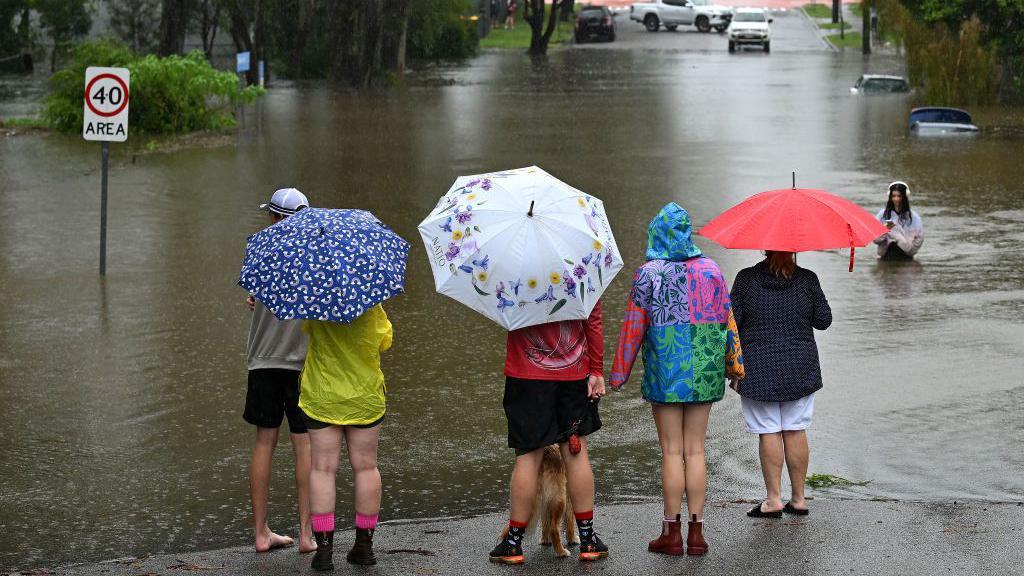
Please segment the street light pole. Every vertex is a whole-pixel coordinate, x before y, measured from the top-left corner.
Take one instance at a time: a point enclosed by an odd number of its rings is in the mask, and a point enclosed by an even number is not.
[[[871,54],[871,40],[870,17],[870,13],[872,4],[872,0],[862,0],[861,8],[862,28],[862,54],[867,55]]]

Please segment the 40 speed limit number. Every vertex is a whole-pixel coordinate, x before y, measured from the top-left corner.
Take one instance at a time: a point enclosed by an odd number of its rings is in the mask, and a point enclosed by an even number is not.
[[[85,80],[83,136],[85,140],[123,142],[128,138],[128,114],[130,95],[129,71],[124,68],[90,67],[86,69]]]

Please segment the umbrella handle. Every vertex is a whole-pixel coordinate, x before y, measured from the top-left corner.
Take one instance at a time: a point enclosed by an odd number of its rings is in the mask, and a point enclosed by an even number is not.
[[[535,201],[531,201],[531,203],[528,212],[528,217],[532,217],[533,215],[533,210]]]
[[[850,249],[849,272],[853,272],[854,267],[855,253],[855,247],[853,234],[851,225],[847,222],[848,233],[849,231]]]

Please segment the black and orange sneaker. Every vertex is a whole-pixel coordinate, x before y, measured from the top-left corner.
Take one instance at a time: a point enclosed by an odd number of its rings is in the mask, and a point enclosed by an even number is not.
[[[525,560],[521,544],[516,544],[508,539],[504,539],[489,553],[489,558],[490,562],[510,565],[516,565],[523,564]]]
[[[594,561],[608,557],[608,548],[599,538],[595,532],[590,538],[582,541],[579,546],[579,561]]]

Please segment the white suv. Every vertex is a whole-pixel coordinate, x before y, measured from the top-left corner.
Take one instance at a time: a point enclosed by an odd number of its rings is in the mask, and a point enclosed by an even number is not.
[[[771,34],[770,25],[773,21],[763,9],[741,8],[736,11],[727,30],[729,37],[729,52],[735,52],[737,48],[743,46],[756,45],[761,46],[764,52],[770,52],[770,44]]]

